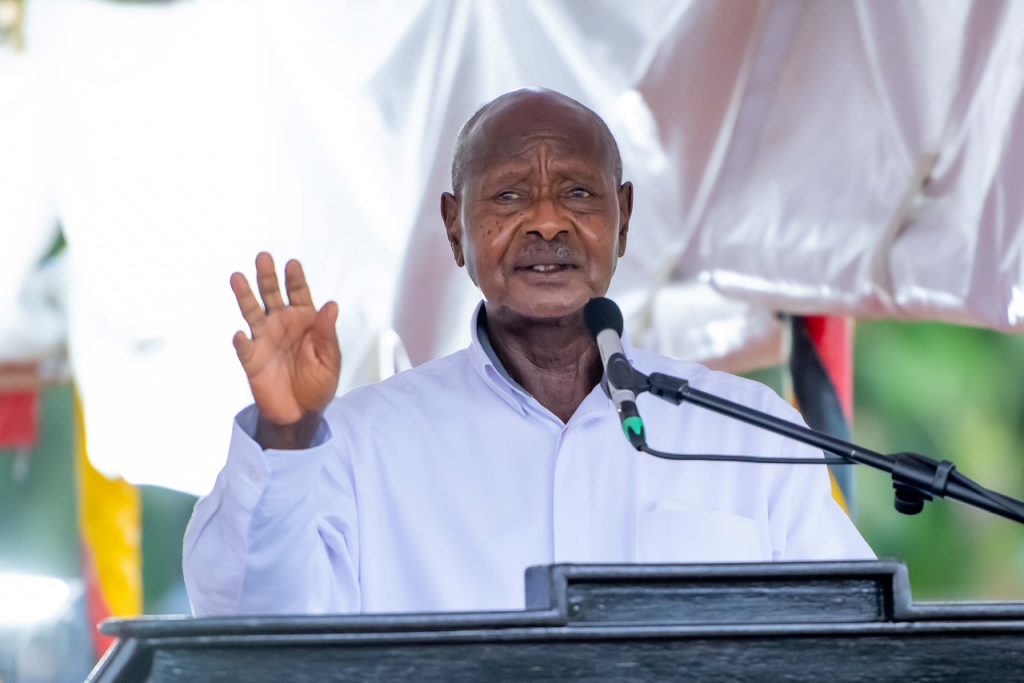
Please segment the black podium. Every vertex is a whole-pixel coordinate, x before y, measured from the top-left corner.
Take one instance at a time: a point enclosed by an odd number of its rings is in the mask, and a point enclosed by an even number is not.
[[[667,680],[794,681],[1024,680],[1024,603],[912,603],[905,565],[894,562],[842,562],[832,563],[697,565],[557,565],[530,569],[526,575],[527,610],[509,612],[333,616],[325,617],[155,618],[106,622],[102,630],[120,640],[91,674],[89,681],[384,681],[407,680],[473,681],[576,680],[647,681]]]

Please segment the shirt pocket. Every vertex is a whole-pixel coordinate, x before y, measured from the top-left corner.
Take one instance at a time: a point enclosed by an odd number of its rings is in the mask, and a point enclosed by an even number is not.
[[[752,562],[765,561],[755,521],[742,516],[704,508],[690,507],[675,501],[659,501],[652,509],[639,511],[637,519],[636,540],[637,562],[678,563],[729,562]]]

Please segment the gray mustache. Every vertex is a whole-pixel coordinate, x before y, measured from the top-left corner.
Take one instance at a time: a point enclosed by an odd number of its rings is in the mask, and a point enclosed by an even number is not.
[[[530,263],[547,262],[561,264],[573,263],[574,257],[573,249],[562,240],[550,241],[532,241],[525,246],[521,252],[518,261],[522,263]]]

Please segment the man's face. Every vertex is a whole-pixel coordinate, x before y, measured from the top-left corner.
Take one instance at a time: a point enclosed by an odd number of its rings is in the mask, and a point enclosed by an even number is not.
[[[465,176],[459,197],[442,196],[442,212],[457,265],[464,265],[488,301],[488,312],[537,319],[561,318],[578,312],[590,298],[605,295],[618,259],[624,254],[632,199],[632,186],[617,184],[606,137],[590,114],[545,92],[515,94],[481,118],[470,136]]]

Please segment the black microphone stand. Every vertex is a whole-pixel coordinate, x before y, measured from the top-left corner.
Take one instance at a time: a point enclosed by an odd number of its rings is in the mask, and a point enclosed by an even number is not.
[[[951,461],[940,461],[915,453],[882,454],[757,410],[691,387],[687,380],[661,373],[643,374],[632,367],[609,368],[609,374],[616,374],[615,384],[621,387],[632,386],[634,393],[646,392],[676,405],[687,402],[826,451],[854,463],[860,463],[891,474],[895,495],[895,507],[899,512],[910,515],[919,513],[926,502],[936,497],[947,497],[1017,522],[1024,524],[1024,502],[987,489],[957,471]],[[657,455],[644,445],[635,445],[638,450]]]

